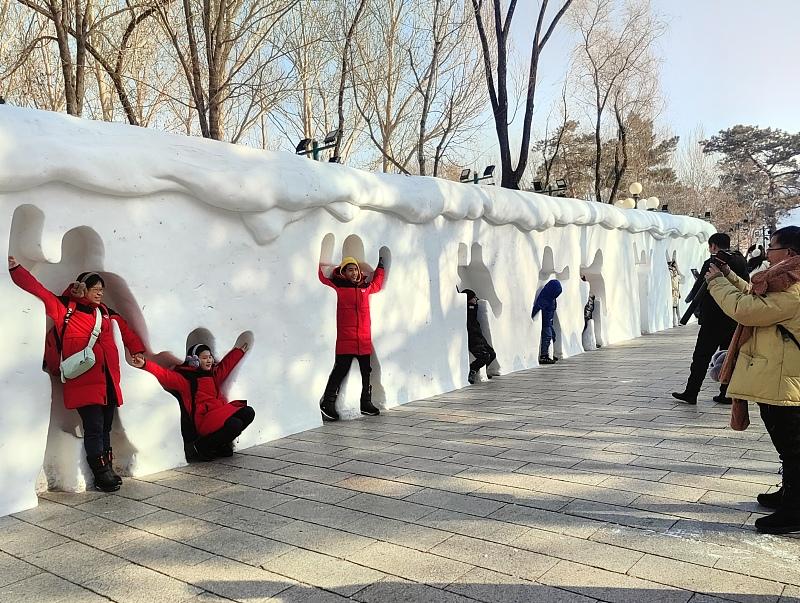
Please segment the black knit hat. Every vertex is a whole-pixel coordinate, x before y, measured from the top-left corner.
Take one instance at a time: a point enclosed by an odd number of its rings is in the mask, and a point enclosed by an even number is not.
[[[476,294],[473,290],[469,289],[464,289],[460,292],[466,295],[468,300],[478,296]]]

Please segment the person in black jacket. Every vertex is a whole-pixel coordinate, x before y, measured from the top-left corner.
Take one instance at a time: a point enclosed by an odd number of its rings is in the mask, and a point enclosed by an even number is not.
[[[492,377],[487,368],[495,359],[497,355],[484,336],[478,318],[478,303],[479,299],[472,289],[465,289],[461,292],[467,296],[467,319],[468,349],[475,359],[470,365],[468,380],[470,384],[474,384],[478,372],[484,365],[487,369],[487,378],[491,379]]]
[[[690,368],[690,374],[684,391],[671,393],[674,398],[691,405],[695,404],[712,357],[718,349],[727,349],[732,339],[737,323],[725,314],[713,298],[702,286],[705,282],[705,276],[716,254],[722,251],[729,254],[727,263],[734,272],[744,280],[749,281],[749,274],[746,260],[739,251],[730,252],[730,236],[723,233],[716,233],[709,238],[708,246],[711,257],[705,261],[691,291],[687,297],[687,301],[692,300],[697,295],[703,295],[698,307],[698,321],[700,326]],[[726,397],[727,385],[720,383],[720,393],[713,398],[714,402],[730,404],[730,399]]]

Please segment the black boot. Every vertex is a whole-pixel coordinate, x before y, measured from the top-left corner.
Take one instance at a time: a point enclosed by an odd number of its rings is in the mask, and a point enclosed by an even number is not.
[[[694,396],[689,393],[684,391],[685,392],[672,392],[672,397],[685,403],[691,405],[697,405],[697,399],[696,395]]]
[[[470,384],[474,384],[476,380],[477,371],[470,369],[468,376],[468,383]]]
[[[373,405],[371,400],[372,388],[370,384],[365,390],[362,390],[360,401],[360,411],[362,415],[371,416],[378,416],[380,413],[379,409]]]
[[[220,457],[232,457],[234,453],[233,446],[233,442],[229,442],[219,446],[215,452],[215,456]]]
[[[784,489],[782,485],[781,488],[775,492],[771,493],[762,493],[757,496],[757,500],[760,505],[770,509],[777,509],[780,507],[784,493]]]
[[[115,481],[116,481],[120,486],[123,482],[122,478],[114,471],[113,466],[113,452],[112,448],[109,448],[104,451],[104,457],[107,464],[110,472]]]
[[[800,472],[794,467],[788,467],[784,463],[783,488],[783,496],[777,510],[770,515],[755,520],[755,527],[760,533],[775,534],[784,534],[800,532]]]
[[[324,395],[320,401],[320,408],[323,420],[324,421],[338,421],[340,417],[336,410],[335,406],[337,395]]]
[[[92,456],[94,457],[87,456],[87,461],[94,476],[94,485],[95,489],[105,492],[113,492],[119,490],[120,484],[116,482],[105,459],[105,455]]]
[[[544,355],[540,355],[539,360],[539,364],[542,365],[551,365],[556,363],[557,359],[549,357],[550,356]]]

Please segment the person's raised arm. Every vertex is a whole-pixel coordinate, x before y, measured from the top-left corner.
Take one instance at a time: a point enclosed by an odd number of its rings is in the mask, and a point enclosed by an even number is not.
[[[228,377],[232,371],[244,356],[245,353],[248,348],[248,344],[245,342],[240,345],[240,347],[235,347],[224,356],[214,369],[214,377],[219,384],[223,383]]]
[[[318,277],[321,283],[330,287],[335,288],[334,284],[330,278],[326,277],[322,269],[321,263],[318,268]]]
[[[37,297],[44,303],[46,314],[56,322],[60,321],[66,312],[66,308],[56,295],[43,286],[30,272],[17,262],[13,256],[9,256],[8,259],[9,272],[14,283],[22,289]]]
[[[147,371],[154,375],[162,387],[166,390],[177,390],[184,384],[185,380],[178,372],[165,368],[151,360],[145,360],[142,355],[137,354],[132,360],[133,366]]]
[[[108,308],[110,315],[118,324],[124,345],[128,349],[132,356],[142,358],[145,351],[145,347],[141,339],[138,335],[119,314]]]
[[[379,258],[378,263],[374,272],[372,279],[367,288],[369,294],[379,292],[382,288],[385,276],[385,270],[382,256]]]
[[[793,317],[800,311],[800,303],[796,291],[790,290],[772,293],[762,296],[742,292],[730,281],[720,274],[715,278],[711,278],[708,283],[708,290],[725,314],[732,318],[744,326],[759,327],[774,325]]]

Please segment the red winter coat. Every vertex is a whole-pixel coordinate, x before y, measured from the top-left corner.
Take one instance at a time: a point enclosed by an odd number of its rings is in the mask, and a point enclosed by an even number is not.
[[[339,268],[335,269],[331,278],[325,277],[320,267],[318,274],[319,278],[322,283],[335,289],[337,296],[337,336],[335,354],[344,354],[366,355],[372,353],[371,326],[369,295],[381,290],[384,277],[384,271],[383,267],[377,267],[371,281],[368,285],[363,281],[355,285],[339,276]]]
[[[85,349],[96,321],[94,310],[99,307],[102,313],[101,332],[93,348],[96,364],[85,373],[63,384],[64,405],[68,410],[90,405],[114,403],[118,406],[122,405],[123,399],[119,383],[120,379],[119,353],[114,340],[111,325],[112,318],[118,324],[125,347],[133,354],[145,352],[145,347],[140,338],[128,325],[124,319],[102,303],[98,306],[90,305],[87,300],[70,297],[68,292],[59,298],[48,290],[29,272],[22,265],[11,270],[12,280],[21,288],[43,300],[46,313],[54,322],[60,334],[64,319],[70,302],[76,302],[76,308],[69,321],[63,338],[62,349],[62,359]],[[109,391],[108,385],[113,385],[113,391]]]
[[[244,352],[238,348],[234,348],[217,364],[209,372],[180,365],[179,371],[167,369],[151,361],[147,361],[143,368],[155,376],[165,390],[178,396],[187,414],[192,415],[192,397],[190,381],[184,374],[190,374],[197,379],[197,387],[194,401],[195,405],[194,417],[196,430],[200,436],[205,436],[220,430],[228,418],[245,405],[243,401],[228,401],[221,392],[221,387],[239,361],[243,358]]]

